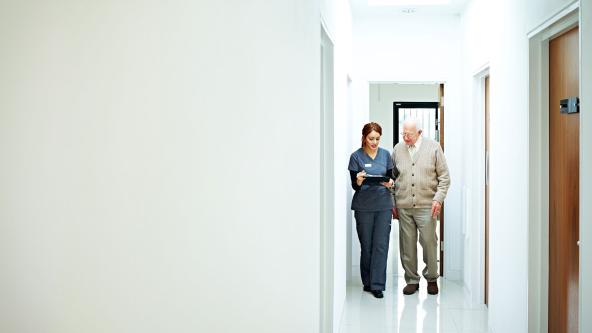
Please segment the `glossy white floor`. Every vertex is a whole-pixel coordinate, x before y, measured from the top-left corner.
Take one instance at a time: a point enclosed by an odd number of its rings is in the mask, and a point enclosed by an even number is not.
[[[405,285],[404,279],[396,276],[387,280],[388,285],[383,299],[377,299],[367,292],[363,292],[361,283],[348,285],[346,304],[340,329],[340,333],[378,333],[382,332],[413,333],[417,332],[428,333],[487,333],[487,309],[484,305],[472,306],[468,297],[460,284],[444,279],[439,279],[440,295],[427,295],[425,279],[421,281],[419,292],[408,296],[402,294],[402,290]]]

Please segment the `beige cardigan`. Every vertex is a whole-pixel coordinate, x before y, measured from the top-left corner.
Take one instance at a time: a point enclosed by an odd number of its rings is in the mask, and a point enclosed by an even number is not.
[[[418,150],[415,154],[413,160],[411,159],[407,145],[403,142],[398,143],[393,150],[392,157],[394,165],[393,171],[393,175],[395,179],[394,196],[397,208],[430,208],[433,201],[443,202],[446,196],[450,183],[449,172],[444,155],[439,143],[427,138],[422,137],[422,142]]]

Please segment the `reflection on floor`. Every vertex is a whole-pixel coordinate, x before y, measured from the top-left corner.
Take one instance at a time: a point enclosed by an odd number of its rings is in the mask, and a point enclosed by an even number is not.
[[[404,278],[391,278],[383,299],[377,299],[367,292],[363,292],[361,283],[348,285],[346,304],[340,329],[340,333],[374,333],[385,332],[408,333],[487,333],[488,311],[484,305],[471,305],[469,297],[459,283],[439,278],[440,295],[427,295],[425,279],[421,281],[419,293],[407,296],[402,294],[405,283]]]

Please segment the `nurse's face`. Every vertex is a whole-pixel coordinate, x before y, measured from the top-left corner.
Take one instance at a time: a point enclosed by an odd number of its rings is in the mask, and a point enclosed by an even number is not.
[[[366,137],[364,141],[365,143],[365,147],[373,151],[377,150],[380,140],[381,135],[377,132],[375,131],[371,131]]]

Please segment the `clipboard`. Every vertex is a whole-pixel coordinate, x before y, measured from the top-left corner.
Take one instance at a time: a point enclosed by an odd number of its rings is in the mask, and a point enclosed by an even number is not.
[[[365,179],[362,184],[365,185],[381,185],[381,183],[386,182],[388,182],[390,178],[386,176],[366,174]]]

